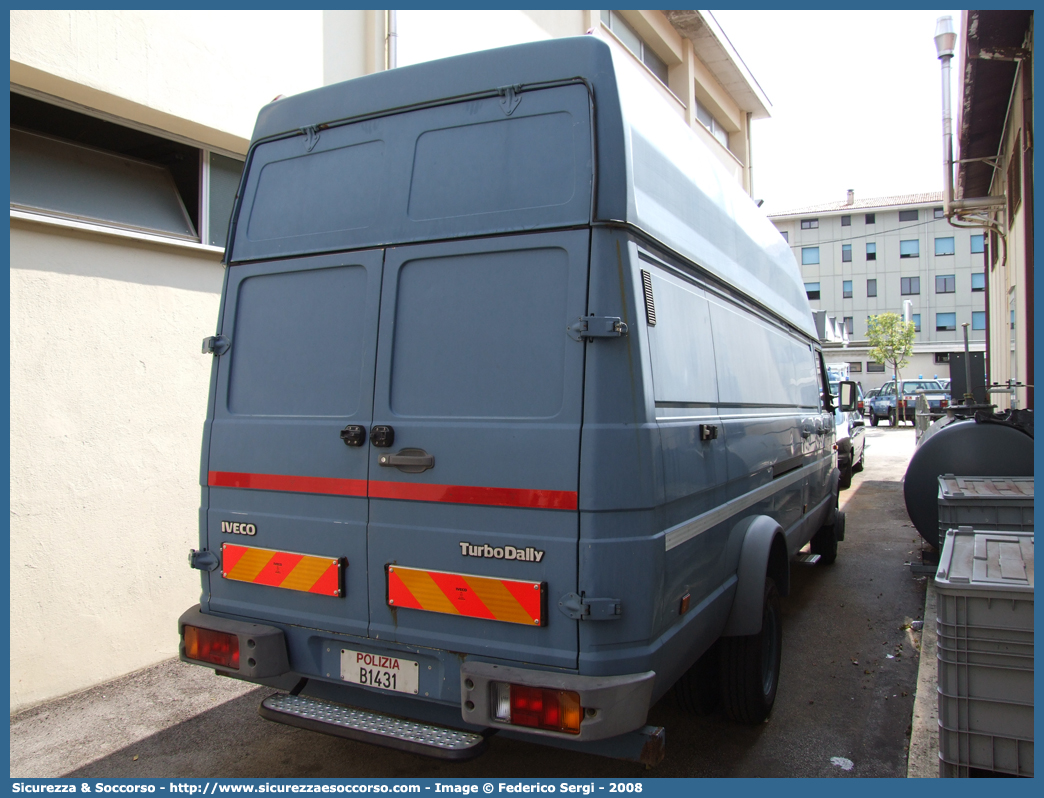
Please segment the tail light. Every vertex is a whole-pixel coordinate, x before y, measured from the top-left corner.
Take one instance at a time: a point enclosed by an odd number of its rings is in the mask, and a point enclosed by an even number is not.
[[[949,404],[948,400],[944,399],[942,399],[940,403],[940,407],[943,408],[947,408]]]
[[[514,725],[575,734],[579,734],[582,712],[578,692],[551,689],[496,682],[491,685],[493,714],[495,719]]]
[[[185,650],[185,656],[190,659],[206,662],[224,667],[239,670],[239,650],[238,635],[231,634],[185,625],[183,631]]]
[[[864,408],[864,403],[861,399],[857,404],[858,411],[862,412]]]

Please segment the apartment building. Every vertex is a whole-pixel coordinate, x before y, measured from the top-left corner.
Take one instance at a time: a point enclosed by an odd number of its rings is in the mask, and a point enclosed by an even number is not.
[[[104,681],[177,655],[176,616],[199,595],[199,574],[187,568],[188,549],[198,546],[199,456],[211,365],[199,344],[216,329],[226,229],[257,111],[272,99],[382,70],[476,50],[569,35],[596,35],[638,66],[650,88],[688,124],[748,193],[754,189],[749,123],[770,113],[768,101],[709,11],[243,11],[15,10],[10,13],[11,201],[10,213],[11,543],[11,709],[15,710]]]
[[[844,200],[795,209],[769,217],[789,244],[801,268],[811,306],[836,319],[847,334],[848,342],[824,341],[824,353],[827,363],[848,363],[853,378],[866,390],[883,385],[891,375],[870,359],[866,328],[871,317],[888,311],[905,315],[916,325],[914,353],[903,373],[910,376],[949,377],[949,354],[963,350],[963,324],[968,324],[971,351],[984,351],[987,324],[984,264],[985,243],[983,230],[952,227],[944,217],[941,192],[859,200],[851,190]]]

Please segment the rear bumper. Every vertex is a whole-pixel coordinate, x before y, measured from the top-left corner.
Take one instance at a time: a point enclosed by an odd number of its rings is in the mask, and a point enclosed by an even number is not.
[[[178,621],[179,643],[179,659],[184,662],[212,668],[220,673],[249,680],[255,680],[276,677],[286,674],[290,671],[285,638],[282,630],[275,627],[223,618],[202,613],[198,603],[182,614]],[[229,669],[207,662],[188,658],[185,652],[184,629],[186,625],[212,631],[235,635],[238,639],[240,658],[238,669]]]
[[[452,714],[471,727],[499,729],[521,735],[581,743],[609,739],[644,727],[651,703],[656,676],[655,671],[617,676],[585,676],[573,673],[522,668],[466,660],[459,665],[459,695],[445,695],[441,701],[358,687],[342,681],[294,671],[289,664],[287,637],[278,627],[207,615],[196,604],[179,617],[179,660],[209,668],[221,674],[285,689],[302,679],[313,680],[305,691],[329,701],[373,709],[423,721],[454,725]],[[491,711],[490,683],[495,681],[577,692],[585,712],[578,735],[512,725],[495,720]],[[185,656],[184,625],[236,635],[239,641],[240,667],[233,670]],[[444,652],[412,650],[404,655],[432,664],[436,670],[423,664],[420,670],[437,674],[442,671],[435,656]],[[326,669],[332,673],[337,664],[338,651],[334,651]],[[366,641],[371,647],[392,651],[378,641]],[[449,655],[454,662],[459,662],[458,655]],[[427,686],[422,686],[421,693],[428,695]]]
[[[650,707],[655,679],[655,672],[606,677],[539,671],[480,662],[465,661],[461,666],[462,717],[468,723],[530,735],[583,742],[606,739],[639,729],[644,725]],[[578,692],[584,712],[579,735],[516,726],[495,720],[491,704],[491,682],[501,682]]]

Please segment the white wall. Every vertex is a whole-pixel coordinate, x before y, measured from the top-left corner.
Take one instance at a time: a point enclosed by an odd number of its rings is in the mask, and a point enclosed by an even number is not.
[[[86,11],[14,10],[10,11],[12,81],[129,118],[196,138],[200,142],[244,151],[259,109],[279,94],[290,95],[323,85],[323,19],[321,11]],[[215,133],[229,134],[242,140],[239,148],[230,147],[228,141]]]
[[[188,550],[198,546],[199,462],[211,359],[200,354],[200,341],[215,330],[223,271],[217,254],[157,247],[12,220],[10,251],[10,359],[11,393],[10,495],[11,711],[95,684],[177,655],[177,616],[200,598],[199,574],[187,565]]]

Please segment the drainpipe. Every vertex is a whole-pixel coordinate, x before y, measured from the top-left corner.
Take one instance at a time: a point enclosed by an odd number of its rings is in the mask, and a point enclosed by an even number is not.
[[[389,10],[387,12],[386,30],[387,28],[386,49],[386,69],[393,69],[397,67],[397,19],[395,10]]]

